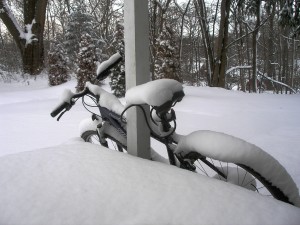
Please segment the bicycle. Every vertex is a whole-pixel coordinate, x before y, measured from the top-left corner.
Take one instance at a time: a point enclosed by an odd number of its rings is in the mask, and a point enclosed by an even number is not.
[[[132,88],[127,91],[125,98],[127,103],[125,107],[113,94],[106,91],[97,85],[87,82],[84,90],[77,94],[65,89],[60,103],[51,113],[52,118],[58,116],[58,121],[64,113],[70,110],[80,97],[84,107],[92,114],[91,118],[81,123],[81,137],[84,141],[101,145],[122,152],[127,152],[126,111],[132,107],[139,107],[143,113],[150,131],[151,137],[165,145],[168,155],[168,160],[163,157],[151,148],[151,159],[204,175],[222,180],[265,195],[271,195],[276,199],[300,207],[299,191],[294,181],[282,165],[270,155],[258,147],[241,139],[222,133],[211,131],[195,131],[188,135],[180,135],[176,133],[176,114],[173,107],[184,98],[183,86],[175,80],[163,79],[149,82]],[[101,63],[97,70],[97,79],[108,76],[111,69],[123,58],[117,53],[108,60]],[[151,107],[149,118],[147,119],[146,113],[142,105],[146,104]],[[87,107],[95,107],[99,110],[99,114],[93,112]],[[85,98],[88,97],[93,105]],[[261,189],[265,188],[267,192]]]

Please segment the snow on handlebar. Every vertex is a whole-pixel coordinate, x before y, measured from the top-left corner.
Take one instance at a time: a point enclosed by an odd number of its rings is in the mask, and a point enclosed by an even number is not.
[[[108,60],[104,61],[100,64],[98,65],[97,70],[97,78],[95,79],[101,80],[105,79],[110,73],[110,70],[122,60],[122,55],[121,57],[120,53],[115,53],[115,54],[111,56]]]
[[[118,98],[112,94],[106,91],[102,88],[97,85],[92,84],[89,82],[86,83],[86,89],[87,87],[92,94],[97,95],[100,97],[98,101],[98,104],[101,106],[106,108],[120,116],[124,109],[124,105],[120,102]]]
[[[79,98],[84,96],[87,94],[94,96],[98,96],[98,104],[101,106],[106,108],[120,116],[124,109],[124,107],[118,98],[117,98],[112,94],[106,91],[102,88],[97,85],[92,84],[89,82],[86,83],[86,88],[81,92],[76,94],[71,91],[72,90],[66,89],[62,94],[60,102],[56,108],[51,112],[51,116],[54,117],[56,116],[65,109],[65,110],[69,110],[72,106],[74,103],[72,99]]]

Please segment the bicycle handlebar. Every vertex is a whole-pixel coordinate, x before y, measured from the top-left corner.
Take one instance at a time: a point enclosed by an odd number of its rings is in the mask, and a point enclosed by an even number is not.
[[[98,80],[102,80],[106,78],[110,73],[110,70],[115,66],[123,59],[120,53],[115,53],[117,54],[112,55],[109,59],[103,62],[98,66],[97,71],[97,75],[96,79]]]
[[[86,87],[83,91],[77,94],[75,94],[70,91],[68,92],[70,92],[69,96],[65,97],[65,98],[62,103],[61,103],[49,114],[53,117],[55,117],[64,110],[68,111],[69,110],[71,109],[72,105],[76,104],[75,103],[73,100],[73,99],[82,97],[87,94],[90,94],[94,96],[94,94],[90,92],[90,90]]]
[[[55,108],[50,114],[52,117],[55,117],[65,109],[66,110],[70,109],[72,105],[71,104],[67,102],[64,102],[62,103]]]

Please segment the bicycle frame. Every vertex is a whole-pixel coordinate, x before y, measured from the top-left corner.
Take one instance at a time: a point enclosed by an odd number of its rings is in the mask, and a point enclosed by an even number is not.
[[[97,105],[97,106],[101,115],[102,119],[105,123],[110,123],[119,133],[121,135],[125,138],[127,138],[127,131],[123,128],[126,126],[126,122],[121,118],[121,115],[119,115],[104,107],[98,104]],[[170,143],[174,143],[174,141],[171,135],[167,137],[160,137],[151,132],[150,135],[153,138],[162,143],[166,146],[167,151],[170,164],[172,165],[176,165],[176,159],[172,149],[169,145]],[[170,123],[166,121],[169,125],[169,127],[171,127]],[[98,128],[98,132],[99,138],[101,135],[99,134],[99,130]]]
[[[166,146],[167,151],[168,155],[169,164],[179,167],[193,171],[196,169],[192,164],[192,162],[188,161],[183,157],[173,153],[178,143],[177,136],[179,136],[175,133],[176,125],[176,118],[174,110],[171,108],[176,102],[173,104],[168,103],[167,110],[160,110],[158,114],[160,119],[159,123],[161,123],[162,130],[166,135],[162,136],[158,135],[151,127],[155,127],[156,130],[160,130],[158,124],[154,121],[152,116],[150,121],[147,120],[146,114],[141,105],[131,105],[125,109],[123,111],[120,115],[105,107],[101,105],[99,101],[101,93],[96,90],[95,93],[91,90],[86,87],[86,89],[80,93],[76,94],[71,94],[67,101],[65,101],[55,108],[51,114],[52,117],[54,117],[60,113],[60,114],[57,120],[59,120],[63,114],[71,108],[79,98],[82,98],[83,105],[89,105],[84,102],[84,97],[87,96],[91,98],[96,105],[99,110],[103,123],[102,122],[98,124],[97,128],[94,129],[97,131],[100,143],[108,148],[105,138],[105,131],[101,130],[103,129],[111,127],[122,136],[123,140],[117,139],[120,137],[115,137],[115,134],[111,135],[111,137],[118,141],[123,147],[123,148],[127,149],[126,139],[127,141],[126,121],[124,121],[122,117],[125,111],[129,108],[133,106],[141,107],[145,116],[145,119],[150,130],[150,136]],[[215,167],[212,169],[222,176],[225,176]],[[93,114],[92,117],[93,121],[98,116],[86,108],[86,109]],[[211,164],[205,160],[205,156],[200,158],[205,164]],[[173,128],[170,123],[171,121],[175,123]],[[154,109],[156,110],[154,106],[149,114],[151,114]],[[150,127],[149,122],[152,122]],[[120,104],[119,100],[117,100]]]

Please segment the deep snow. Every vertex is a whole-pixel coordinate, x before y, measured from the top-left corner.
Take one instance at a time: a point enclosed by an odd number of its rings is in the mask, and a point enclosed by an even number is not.
[[[251,191],[246,191],[238,187],[160,163],[136,158],[132,156],[104,149],[78,140],[73,140],[56,148],[50,148],[13,155],[0,158],[0,224],[51,224],[55,225],[62,224],[82,225],[87,224],[138,224],[258,224],[299,224],[300,218],[300,209],[267,197],[263,197]]]
[[[129,180],[123,184],[131,187],[130,194],[119,193],[125,202],[131,200],[131,194],[146,191],[151,193],[163,201],[151,201],[151,195],[140,205],[142,209],[134,208],[139,213],[121,211],[128,206],[121,203],[122,208],[118,212],[114,211],[108,212],[113,203],[106,206],[91,203],[96,209],[90,213],[95,213],[102,209],[107,217],[101,221],[110,222],[110,218],[121,219],[131,215],[139,215],[123,222],[133,223],[144,222],[149,223],[170,221],[170,218],[187,218],[196,213],[188,212],[192,207],[187,206],[181,213],[175,213],[178,206],[187,204],[186,200],[195,204],[196,212],[202,211],[195,220],[190,220],[189,224],[198,223],[201,217],[203,223],[229,223],[235,214],[232,222],[251,223],[253,217],[254,223],[267,222],[281,224],[284,220],[291,224],[299,224],[299,209],[282,204],[275,200],[256,200],[261,198],[237,188],[212,181],[203,180],[193,174],[180,177],[190,177],[185,180],[188,185],[175,183],[175,189],[165,196],[159,193],[163,185],[157,184],[153,180],[158,176],[160,180],[168,179],[175,180],[179,169],[161,166],[154,162],[148,162],[128,156],[119,156],[102,152],[98,156],[90,154],[97,154],[93,147],[84,147],[79,143],[61,146],[57,148],[41,149],[46,147],[58,145],[78,136],[78,124],[89,115],[79,103],[73,107],[71,111],[65,114],[59,123],[50,117],[50,112],[57,104],[62,93],[65,88],[70,88],[74,90],[76,83],[72,81],[57,87],[48,87],[46,78],[20,83],[4,84],[0,82],[0,140],[1,144],[0,155],[0,168],[1,184],[0,197],[1,205],[11,213],[16,209],[18,201],[23,201],[20,205],[19,215],[26,215],[27,210],[31,210],[42,203],[37,201],[49,202],[50,213],[46,215],[40,211],[41,216],[34,214],[28,214],[28,218],[34,218],[38,221],[43,218],[51,224],[55,224],[59,218],[67,220],[72,216],[83,219],[88,217],[91,205],[83,210],[84,204],[94,195],[88,195],[88,198],[78,196],[80,204],[74,204],[75,200],[68,196],[61,204],[72,205],[70,212],[63,216],[62,212],[54,210],[56,204],[60,204],[60,196],[64,196],[72,185],[73,179],[80,185],[77,193],[83,194],[82,183],[86,181],[84,177],[75,178],[76,170],[78,164],[87,170],[95,170],[104,172],[101,176],[107,176],[106,181],[112,185],[113,190],[128,190],[121,187],[119,183],[114,184],[117,177],[109,172],[115,167],[127,175]],[[299,151],[300,143],[300,122],[299,118],[300,108],[299,102],[300,95],[251,94],[225,90],[217,88],[197,87],[184,87],[185,97],[175,108],[177,115],[178,133],[187,134],[197,130],[212,130],[226,133],[246,140],[260,147],[278,160],[287,170],[295,181],[300,188],[300,155]],[[71,169],[70,180],[64,178],[65,183],[61,190],[54,184],[47,189],[45,195],[41,193],[34,197],[37,190],[41,190],[49,182],[59,179],[60,172]],[[132,167],[127,167],[128,159],[141,169],[145,163],[154,170],[149,173],[149,182],[143,171],[132,173]],[[205,195],[205,200],[193,201],[188,198],[179,197],[186,188],[192,193],[190,182],[197,183],[193,199],[203,198]],[[152,211],[160,220],[146,218],[144,209],[155,208],[156,203],[160,203],[161,210]],[[92,165],[84,167],[85,163],[92,162],[91,159],[79,163],[79,158],[84,157],[87,149],[91,149],[91,153],[86,157],[96,158]],[[96,169],[102,167],[95,164],[107,164],[116,156],[117,160],[105,170]],[[116,200],[106,185],[102,190],[107,191],[106,195],[116,204]],[[141,186],[134,186],[131,182],[137,182],[137,177],[143,177]],[[166,156],[159,144],[153,143],[154,147]],[[23,187],[32,184],[32,189],[26,194],[28,189]],[[26,171],[24,176],[18,175],[22,168]],[[40,149],[36,151],[13,155],[12,154],[33,150]],[[22,185],[11,189],[9,184],[15,184]],[[262,208],[267,206],[269,210],[264,215]],[[210,192],[215,188],[220,188],[221,192]],[[235,208],[242,211],[227,213]],[[258,211],[250,209],[254,203]],[[94,178],[88,179],[87,185],[92,182]],[[73,162],[70,155],[78,158]],[[51,221],[46,218],[55,214]],[[56,194],[51,194],[52,189],[56,189]],[[83,211],[82,215],[78,215],[77,210]],[[69,162],[72,166],[62,167]],[[17,203],[12,203],[14,198],[18,199]],[[166,172],[161,172],[161,168],[166,168]],[[143,201],[143,195],[137,201]],[[89,218],[100,218],[95,215]],[[101,194],[94,190],[93,194]],[[154,204],[149,206],[148,200]],[[201,185],[201,192],[197,187]],[[221,200],[219,195],[225,196]],[[236,207],[235,202],[240,202]],[[222,211],[219,206],[224,206]],[[175,225],[177,220],[172,221]],[[108,86],[104,88],[109,91]],[[36,176],[40,178],[35,181]],[[47,160],[48,155],[51,160]]]

